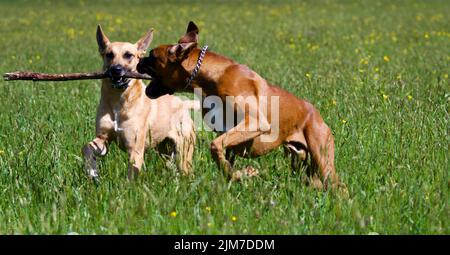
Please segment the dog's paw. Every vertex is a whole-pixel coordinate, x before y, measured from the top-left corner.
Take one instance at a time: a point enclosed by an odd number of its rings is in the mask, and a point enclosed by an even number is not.
[[[245,168],[244,169],[233,172],[232,177],[231,176],[232,181],[239,181],[245,178],[251,178],[259,175],[259,171],[255,168],[251,166],[249,166]]]
[[[100,182],[99,173],[98,175],[98,170],[95,168],[88,168],[87,170],[86,168],[86,173],[89,179],[93,181],[96,185],[97,184]]]
[[[350,197],[349,192],[347,187],[343,182],[339,182],[336,186],[338,187],[335,187],[335,190],[337,190],[337,194],[342,198],[344,199],[348,199]]]
[[[259,171],[257,169],[250,166],[244,169],[245,173],[245,176],[248,177],[255,177],[259,175]]]
[[[99,176],[95,176],[97,177],[93,177],[91,178],[93,182],[96,186],[100,185],[100,180]]]

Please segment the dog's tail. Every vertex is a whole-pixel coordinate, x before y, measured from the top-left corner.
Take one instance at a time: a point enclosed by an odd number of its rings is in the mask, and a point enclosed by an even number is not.
[[[199,110],[200,108],[200,101],[196,100],[184,100],[183,102],[186,108],[191,109],[195,111]]]

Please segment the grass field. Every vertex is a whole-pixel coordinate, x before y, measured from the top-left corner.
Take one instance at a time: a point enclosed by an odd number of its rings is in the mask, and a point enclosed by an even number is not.
[[[335,135],[337,171],[348,187],[349,198],[329,192],[318,192],[303,186],[298,174],[292,174],[281,149],[256,160],[238,160],[238,166],[253,165],[260,170],[261,176],[241,183],[228,184],[215,166],[209,153],[209,144],[215,134],[199,131],[195,155],[195,177],[186,178],[167,168],[154,152],[149,152],[141,178],[135,184],[127,181],[127,156],[114,145],[101,165],[102,184],[97,187],[87,180],[82,169],[81,147],[94,137],[95,113],[100,94],[99,81],[76,81],[60,83],[0,82],[0,233],[103,234],[339,234],[449,234],[449,141],[450,1],[304,1],[275,2],[269,1],[223,2],[128,1],[72,1],[20,1],[0,1],[0,72],[23,70],[50,72],[92,71],[101,69],[95,38],[96,25],[100,23],[111,40],[135,42],[150,26],[156,29],[152,46],[164,43],[174,43],[184,33],[188,20],[194,20],[200,26],[200,44],[250,66],[268,80],[311,102],[318,108]]]

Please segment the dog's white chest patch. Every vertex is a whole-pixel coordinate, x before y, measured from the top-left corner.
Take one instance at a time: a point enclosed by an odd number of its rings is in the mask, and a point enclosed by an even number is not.
[[[119,125],[120,124],[118,111],[116,110],[112,111],[114,112],[114,121],[113,119],[114,130],[115,132],[119,132],[123,131],[123,128],[120,128]]]

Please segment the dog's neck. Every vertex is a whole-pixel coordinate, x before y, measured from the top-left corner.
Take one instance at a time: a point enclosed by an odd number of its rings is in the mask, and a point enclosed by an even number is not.
[[[190,87],[185,89],[192,90],[197,87],[199,87],[209,94],[208,91],[214,88],[218,83],[226,68],[232,65],[237,63],[232,60],[224,56],[217,54],[211,51],[206,51],[204,58],[199,71],[192,83]],[[197,63],[201,50],[202,49],[196,48],[189,53],[189,55],[181,64],[187,74],[186,80],[191,75]]]
[[[127,88],[123,90],[124,89],[117,89],[112,87],[110,79],[104,79],[102,82],[102,96],[105,97],[104,99],[108,100],[110,105],[114,108],[120,108],[118,109],[128,108],[133,105],[135,101],[140,99],[145,91],[145,86],[142,80],[136,79],[131,79]]]

